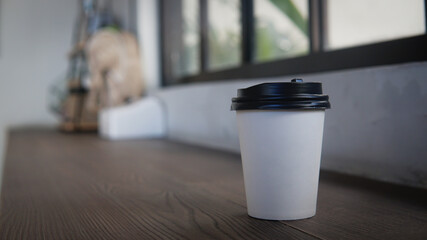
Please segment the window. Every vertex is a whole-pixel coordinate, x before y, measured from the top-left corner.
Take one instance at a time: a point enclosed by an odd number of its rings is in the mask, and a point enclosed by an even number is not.
[[[229,68],[240,65],[241,61],[241,41],[242,37],[241,32],[241,13],[240,0],[216,0],[214,1],[207,1],[208,13],[208,57],[208,70],[217,70],[227,68]]]
[[[326,45],[327,49],[336,49],[389,40],[425,34],[424,1],[418,0],[328,0],[326,15],[327,28]]]
[[[255,24],[255,62],[262,62],[276,59],[300,56],[308,54],[309,50],[308,4],[308,0],[281,1],[259,0],[254,0]]]
[[[200,42],[199,35],[200,31],[199,22],[199,7],[198,0],[182,0],[182,37],[180,42],[180,46],[179,53],[174,56],[177,62],[175,66],[176,75],[182,77],[180,76],[192,75],[197,74],[200,70]]]
[[[426,0],[251,0],[161,0],[161,22],[163,77],[165,85],[187,82],[265,77],[309,73],[333,70],[427,60],[426,11]]]
[[[168,50],[168,58],[169,62],[168,64],[171,75],[178,79],[187,76],[199,74],[201,68],[200,63],[200,24],[199,26],[200,13],[199,0],[183,0],[181,1],[175,1],[169,5],[172,7],[169,9],[165,9],[171,22],[176,22],[176,28],[172,28],[165,36],[171,39],[169,46],[165,46]],[[174,6],[177,10],[181,9],[181,11],[174,11]]]

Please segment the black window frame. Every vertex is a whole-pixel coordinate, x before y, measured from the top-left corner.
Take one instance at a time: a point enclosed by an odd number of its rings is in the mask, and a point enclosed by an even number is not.
[[[160,25],[162,76],[162,86],[169,86],[177,84],[212,81],[218,81],[234,79],[245,79],[271,77],[290,75],[305,74],[348,69],[413,62],[427,61],[427,34],[387,41],[327,51],[323,50],[326,28],[325,20],[327,0],[308,0],[309,6],[309,51],[307,55],[264,62],[254,62],[255,41],[254,36],[254,0],[241,0],[242,38],[242,53],[240,66],[217,71],[207,71],[208,52],[207,47],[208,22],[207,15],[208,0],[199,0],[200,14],[200,70],[198,74],[175,79],[172,73],[172,64],[170,60],[171,48],[180,36],[180,28],[167,20],[176,8],[180,9],[180,1],[172,0],[160,0]],[[424,0],[424,8],[425,24],[427,30],[427,0]]]

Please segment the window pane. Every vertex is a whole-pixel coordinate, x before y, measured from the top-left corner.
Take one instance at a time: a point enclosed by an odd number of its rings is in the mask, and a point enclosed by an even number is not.
[[[425,30],[424,5],[424,0],[331,0],[327,0],[327,47],[329,49],[335,49],[395,39],[417,35],[424,34]]]
[[[208,70],[216,70],[238,66],[241,62],[241,23],[240,4],[240,0],[208,0],[208,22],[209,26],[208,33]]]
[[[200,70],[200,39],[199,34],[200,30],[199,23],[199,0],[181,0],[181,13],[180,15],[181,21],[178,22],[182,25],[176,25],[181,27],[181,35],[178,41],[178,48],[175,52],[172,57],[173,67],[173,73],[176,78],[197,74]]]
[[[256,61],[265,61],[302,55],[307,54],[309,50],[308,17],[308,0],[255,0],[255,10],[255,23],[256,45]]]
[[[186,74],[194,74],[199,72],[200,66],[200,54],[199,15],[199,0],[183,0],[183,56],[183,62],[182,67]]]

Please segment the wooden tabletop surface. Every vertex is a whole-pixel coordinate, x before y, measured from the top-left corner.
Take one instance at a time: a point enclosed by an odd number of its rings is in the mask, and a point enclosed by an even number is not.
[[[321,172],[317,215],[310,219],[295,221],[267,221],[254,219],[247,216],[241,163],[238,155],[161,140],[138,140],[111,142],[100,139],[96,136],[82,134],[68,135],[46,130],[23,130],[10,132],[5,162],[0,214],[0,239],[359,239],[427,239],[427,191],[408,188],[325,172]]]

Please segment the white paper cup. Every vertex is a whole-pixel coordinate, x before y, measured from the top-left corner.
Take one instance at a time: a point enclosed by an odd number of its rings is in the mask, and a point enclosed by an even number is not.
[[[256,218],[272,220],[292,220],[308,218],[314,216],[316,212],[317,195],[325,113],[325,109],[330,108],[329,97],[323,94],[321,83],[304,83],[300,80],[292,80],[292,82],[278,83],[265,83],[238,90],[238,96],[232,100],[232,110],[236,110],[237,122],[242,159],[248,214]]]
[[[281,110],[264,111],[260,110],[248,110],[246,111],[237,111],[237,119],[243,167],[248,213],[251,217],[273,220],[291,220],[307,218],[314,216],[316,212],[316,205],[324,120],[325,110],[299,110],[295,111]]]

